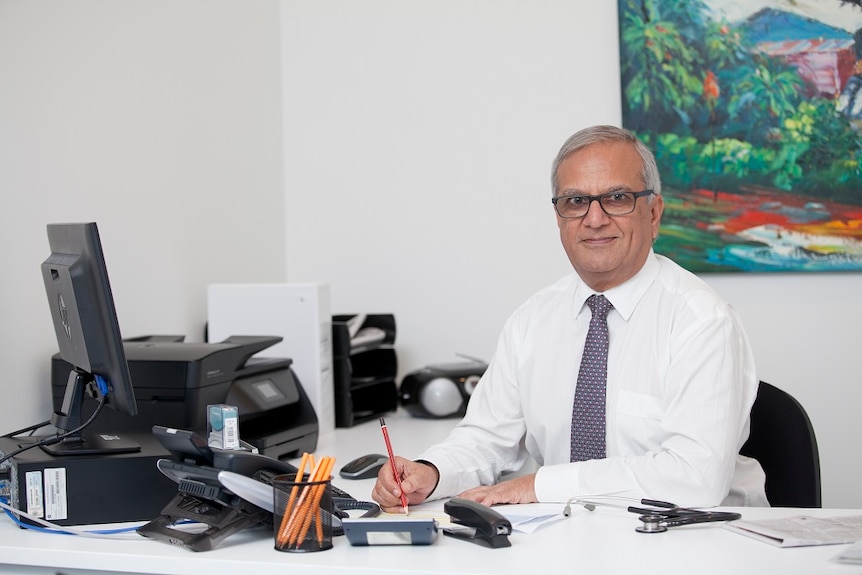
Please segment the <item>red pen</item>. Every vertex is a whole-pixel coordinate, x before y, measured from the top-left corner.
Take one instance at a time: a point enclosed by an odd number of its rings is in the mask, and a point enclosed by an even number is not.
[[[401,479],[396,467],[394,456],[386,424],[384,418],[380,417],[379,419],[391,466],[397,485],[401,491]],[[401,501],[405,515],[409,515],[407,499],[402,489],[401,494]]]

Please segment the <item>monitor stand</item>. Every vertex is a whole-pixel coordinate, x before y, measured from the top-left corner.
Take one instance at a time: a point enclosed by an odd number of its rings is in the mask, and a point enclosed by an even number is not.
[[[82,414],[85,389],[92,388],[95,396],[95,384],[88,374],[73,369],[70,373],[64,398],[60,411],[54,412],[51,417],[51,422],[60,434],[72,430],[79,429],[58,442],[40,446],[43,450],[52,455],[57,456],[128,453],[141,451],[141,446],[137,441],[115,434],[105,432],[89,434],[85,434],[81,428],[83,424]]]
[[[141,448],[140,444],[136,441],[117,435],[103,432],[98,434],[76,434],[68,437],[55,444],[41,446],[43,450],[52,455],[57,456],[89,455],[102,454],[107,455],[111,454],[140,452]]]

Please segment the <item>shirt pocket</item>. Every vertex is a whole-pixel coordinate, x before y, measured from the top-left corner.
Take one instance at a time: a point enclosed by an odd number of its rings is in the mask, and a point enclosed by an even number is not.
[[[658,399],[652,396],[645,394],[623,390],[619,391],[617,410],[620,414],[648,419],[660,419],[664,411]]]
[[[633,451],[629,453],[641,454],[646,451],[657,449],[661,442],[661,421],[665,411],[659,399],[649,395],[630,391],[621,390],[618,394],[616,412],[620,433],[621,448],[623,452],[627,452],[626,446]]]

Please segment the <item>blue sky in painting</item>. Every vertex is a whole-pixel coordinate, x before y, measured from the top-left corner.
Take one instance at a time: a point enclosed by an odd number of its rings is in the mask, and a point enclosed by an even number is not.
[[[776,42],[815,39],[841,39],[852,40],[853,36],[850,32],[823,23],[815,19],[798,15],[775,9],[768,8],[758,13],[748,22],[747,27],[750,39],[756,43],[765,42]]]
[[[852,32],[862,28],[862,9],[849,5],[842,5],[839,0],[706,0],[706,4],[711,7],[718,18],[722,16],[731,21],[742,20],[764,8],[773,8],[817,20],[831,26]]]

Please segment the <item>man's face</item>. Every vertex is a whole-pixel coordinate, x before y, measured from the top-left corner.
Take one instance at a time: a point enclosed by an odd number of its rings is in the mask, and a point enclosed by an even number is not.
[[[572,265],[581,278],[594,290],[603,291],[624,283],[638,272],[644,263],[658,233],[663,204],[662,196],[647,196],[637,198],[634,212],[623,216],[608,216],[596,200],[591,202],[588,213],[582,218],[572,219],[557,218],[562,243]],[[644,189],[642,177],[642,159],[633,145],[622,142],[611,142],[591,145],[570,155],[560,165],[556,175],[558,196],[574,194],[595,196],[617,191],[638,192]],[[647,200],[653,198],[652,204]]]

